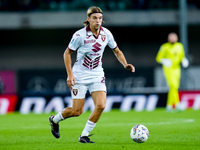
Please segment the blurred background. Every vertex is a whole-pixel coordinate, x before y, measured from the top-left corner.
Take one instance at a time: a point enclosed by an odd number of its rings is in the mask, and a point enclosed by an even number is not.
[[[104,12],[104,26],[108,28],[112,33],[119,47],[125,55],[128,62],[133,64],[136,68],[136,72],[133,74],[128,71],[124,70],[122,65],[117,60],[113,54],[112,50],[107,47],[104,52],[103,65],[106,75],[106,81],[108,93],[108,100],[106,112],[114,108],[119,108],[123,111],[127,111],[133,108],[138,111],[145,110],[153,110],[157,107],[165,107],[168,89],[162,71],[161,65],[157,64],[155,60],[156,55],[161,45],[167,41],[167,36],[169,32],[176,32],[179,37],[179,41],[183,43],[185,49],[186,57],[189,59],[190,65],[188,69],[182,69],[180,92],[180,98],[183,98],[188,108],[192,107],[198,109],[200,108],[200,81],[199,77],[200,71],[200,53],[199,49],[200,43],[200,1],[196,0],[0,0],[0,103],[0,114],[5,114],[9,112],[18,111],[22,113],[28,113],[32,111],[36,113],[59,111],[65,107],[71,105],[70,91],[66,83],[67,74],[66,73],[63,58],[63,54],[69,43],[74,32],[83,27],[82,22],[86,20],[86,12],[89,6],[99,6]],[[85,110],[93,109],[89,102],[92,99],[88,96],[86,103]],[[73,63],[76,55],[72,54]]]

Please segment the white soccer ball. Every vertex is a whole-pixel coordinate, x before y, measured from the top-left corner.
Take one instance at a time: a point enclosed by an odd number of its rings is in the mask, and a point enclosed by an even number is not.
[[[147,128],[148,127],[146,127],[143,125],[137,124],[139,125],[136,125],[131,129],[130,136],[134,142],[138,143],[142,143],[146,141],[147,140],[149,136],[149,132]]]

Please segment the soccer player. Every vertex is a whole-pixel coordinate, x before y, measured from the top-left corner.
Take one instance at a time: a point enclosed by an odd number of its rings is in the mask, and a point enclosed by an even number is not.
[[[163,70],[165,78],[169,88],[169,92],[168,93],[166,110],[168,111],[172,111],[174,105],[177,110],[180,110],[179,103],[179,97],[178,90],[180,83],[181,69],[181,65],[180,65],[182,62],[182,66],[186,68],[189,64],[189,62],[185,57],[183,45],[179,42],[178,41],[178,37],[176,33],[169,33],[168,38],[168,42],[161,45],[160,49],[156,57],[156,60],[159,64],[160,62],[163,66]]]
[[[102,66],[102,58],[104,50],[107,45],[112,49],[119,62],[123,65],[125,69],[135,72],[135,68],[132,64],[128,64],[122,52],[118,47],[114,39],[112,34],[109,30],[102,26],[103,20],[103,11],[98,7],[92,6],[87,11],[87,21],[84,22],[85,27],[75,32],[67,48],[64,53],[64,60],[68,76],[67,83],[71,90],[71,94],[73,101],[73,106],[65,108],[65,109],[54,116],[52,115],[48,118],[51,126],[51,132],[56,138],[60,138],[59,127],[59,122],[63,120],[71,117],[75,117],[80,116],[83,112],[86,91],[89,90],[95,106],[94,110],[89,117],[83,130],[80,136],[78,141],[81,143],[95,143],[89,139],[89,134],[95,126],[101,115],[105,107],[106,103],[106,90],[104,72]],[[71,55],[73,52],[77,52],[77,56],[75,64],[71,68]]]

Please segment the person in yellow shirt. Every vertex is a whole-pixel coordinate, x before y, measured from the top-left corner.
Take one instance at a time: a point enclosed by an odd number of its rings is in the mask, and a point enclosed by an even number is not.
[[[179,106],[179,98],[178,89],[180,85],[181,67],[181,62],[183,67],[187,68],[189,64],[189,62],[185,56],[184,49],[182,43],[178,42],[178,37],[176,33],[172,32],[173,33],[169,33],[168,38],[168,42],[161,45],[156,57],[156,61],[161,64],[162,64],[163,68],[163,71],[169,90],[167,98],[167,103],[166,110],[168,111],[172,111],[174,107],[175,108],[178,110],[182,109]]]

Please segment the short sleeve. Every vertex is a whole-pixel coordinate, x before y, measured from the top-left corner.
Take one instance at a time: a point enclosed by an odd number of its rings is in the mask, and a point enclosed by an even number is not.
[[[76,34],[75,32],[68,46],[69,49],[73,51],[75,51],[80,47],[82,42],[82,37],[81,39],[80,33],[79,35],[76,31]]]
[[[117,45],[116,41],[115,41],[113,36],[111,32],[108,32],[108,45],[111,49],[115,49],[117,46]]]

